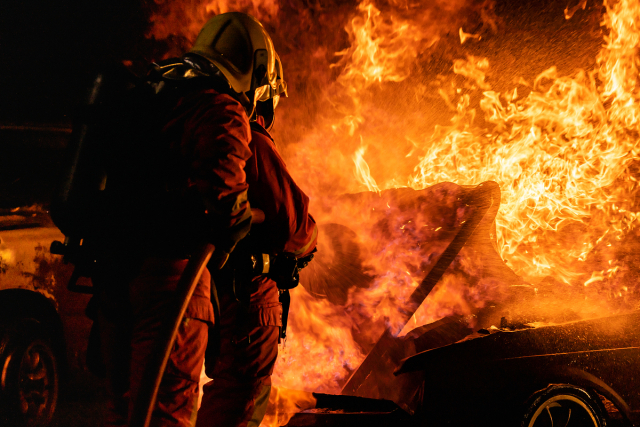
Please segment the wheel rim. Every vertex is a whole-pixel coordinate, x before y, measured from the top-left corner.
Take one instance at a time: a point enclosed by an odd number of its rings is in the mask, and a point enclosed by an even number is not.
[[[532,417],[528,427],[600,427],[598,420],[590,406],[581,399],[575,396],[567,394],[562,394],[551,397],[543,402],[538,408]]]
[[[48,422],[55,408],[57,396],[57,378],[55,360],[49,348],[41,342],[34,342],[25,349],[20,362],[18,395],[19,399],[19,410],[30,425],[39,425]]]

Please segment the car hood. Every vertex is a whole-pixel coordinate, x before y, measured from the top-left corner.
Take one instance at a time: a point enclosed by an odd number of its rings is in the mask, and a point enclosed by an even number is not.
[[[466,339],[450,345],[422,352],[403,360],[395,374],[424,370],[430,366],[461,365],[476,364],[493,361],[564,353],[571,353],[640,347],[640,332],[638,328],[640,321],[640,311],[627,314],[579,321],[515,331],[500,331],[472,339]]]

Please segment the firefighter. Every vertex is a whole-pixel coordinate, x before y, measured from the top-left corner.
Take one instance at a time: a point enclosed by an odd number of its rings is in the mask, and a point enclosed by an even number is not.
[[[251,134],[249,121],[257,100],[276,89],[275,53],[271,39],[258,21],[247,15],[233,12],[215,16],[203,28],[191,50],[180,59],[155,64],[148,80],[161,102],[169,106],[160,126],[161,130],[146,163],[158,165],[150,189],[144,188],[145,215],[134,215],[128,231],[137,238],[130,238],[126,258],[115,247],[111,261],[107,255],[92,280],[98,290],[98,322],[102,355],[105,363],[109,396],[106,426],[126,426],[137,396],[145,364],[153,350],[164,315],[171,305],[177,282],[198,242],[206,238],[215,245],[215,268],[222,266],[240,239],[248,233],[252,216],[248,198],[245,166],[252,153],[249,146]],[[195,291],[182,323],[158,393],[158,400],[151,426],[193,426],[197,412],[198,388],[210,326],[214,322],[209,272],[205,270]]]
[[[278,267],[279,259],[296,260],[301,268],[315,250],[317,238],[317,226],[308,211],[309,199],[293,180],[277,150],[273,139],[267,130],[273,125],[274,111],[281,96],[287,96],[286,84],[282,78],[282,67],[277,57],[278,85],[275,91],[265,95],[270,99],[258,103],[251,127],[251,157],[245,167],[249,187],[248,196],[251,206],[264,212],[264,222],[253,226],[250,233],[238,246],[225,268],[214,275],[221,313],[219,355],[205,358],[205,370],[212,381],[205,385],[197,422],[198,427],[220,426],[225,427],[258,426],[264,417],[271,389],[271,375],[277,358],[279,341],[283,336],[283,307],[279,300],[288,297],[288,290],[278,289],[291,287],[291,267]],[[253,275],[247,265],[247,259],[253,259],[252,265],[264,258],[266,254],[276,255],[268,274]],[[210,340],[210,347],[216,341]]]

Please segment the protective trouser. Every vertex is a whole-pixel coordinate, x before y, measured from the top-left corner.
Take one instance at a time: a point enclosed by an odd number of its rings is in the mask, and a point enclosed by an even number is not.
[[[259,302],[246,305],[236,299],[234,293],[219,287],[221,313],[220,332],[220,353],[216,360],[207,360],[205,368],[207,375],[213,380],[205,385],[201,406],[198,414],[197,427],[233,427],[258,426],[265,415],[271,388],[271,376],[277,358],[282,308],[279,302],[273,298],[261,298]],[[274,282],[262,283],[256,281],[252,285],[267,286],[266,294],[278,293]]]
[[[97,321],[100,329],[101,349],[106,369],[109,400],[105,422],[106,426],[126,426],[137,394],[145,367],[151,353],[156,350],[156,339],[175,294],[175,287],[188,260],[152,258],[145,261],[140,271],[131,281],[125,292],[109,292],[108,283],[104,283],[99,312]],[[198,388],[208,337],[208,330],[213,321],[213,312],[210,300],[210,273],[205,269],[179,330],[175,344],[159,389],[156,409],[154,410],[151,426],[158,427],[172,426],[189,427],[194,425],[197,413]],[[122,306],[129,306],[128,314],[123,312]],[[111,281],[107,276],[97,280]]]

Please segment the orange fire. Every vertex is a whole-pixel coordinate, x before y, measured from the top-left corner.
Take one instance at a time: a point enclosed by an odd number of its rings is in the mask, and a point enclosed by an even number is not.
[[[374,342],[381,325],[395,326],[397,301],[418,285],[421,252],[409,249],[403,227],[409,226],[395,205],[386,206],[398,233],[383,241],[375,233],[373,204],[345,202],[339,195],[364,191],[380,194],[386,189],[404,187],[422,189],[445,181],[467,186],[490,180],[499,183],[503,195],[493,238],[500,256],[533,294],[549,292],[563,294],[561,309],[579,317],[601,315],[638,307],[638,290],[633,281],[637,270],[630,247],[637,233],[638,203],[638,65],[640,0],[605,0],[602,22],[604,41],[593,68],[563,76],[554,65],[532,79],[524,70],[511,70],[513,85],[499,91],[492,89],[492,71],[496,64],[475,53],[486,40],[499,37],[500,22],[490,1],[446,0],[415,2],[395,0],[328,1],[326,5],[258,0],[199,1],[163,3],[154,14],[151,35],[159,39],[174,35],[191,41],[209,15],[237,9],[258,16],[271,32],[284,64],[291,96],[279,106],[276,135],[291,172],[312,199],[312,209],[322,229],[337,223],[352,231],[364,271],[347,270],[335,276],[339,282],[359,273],[364,285],[353,285],[339,303],[314,296],[302,286],[293,291],[289,338],[281,352],[273,382],[289,389],[336,392],[365,356],[362,336]],[[470,314],[490,301],[495,304],[508,289],[481,280],[470,288],[460,273],[448,272],[404,331],[449,314]],[[446,35],[454,34],[463,47],[450,47],[447,68],[434,65],[434,53],[446,46]],[[479,267],[471,251],[462,251],[458,268],[470,278]],[[320,235],[320,248],[328,258],[343,256],[332,252],[329,234]],[[587,1],[566,7],[566,20],[585,12]]]

